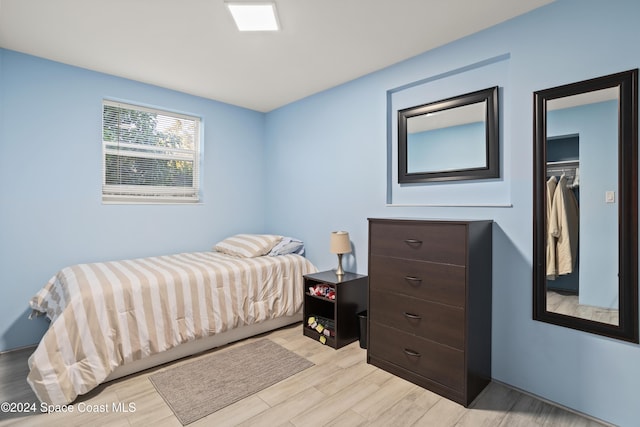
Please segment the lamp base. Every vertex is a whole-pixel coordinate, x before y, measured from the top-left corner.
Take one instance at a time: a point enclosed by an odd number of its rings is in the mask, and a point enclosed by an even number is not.
[[[344,254],[338,254],[338,267],[336,271],[336,275],[342,276],[345,273],[342,266],[342,255]]]

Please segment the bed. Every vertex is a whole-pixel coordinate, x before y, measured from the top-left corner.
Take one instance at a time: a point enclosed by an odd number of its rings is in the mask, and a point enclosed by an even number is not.
[[[34,312],[46,315],[51,324],[29,360],[28,383],[42,403],[64,406],[104,382],[195,353],[299,321],[303,298],[302,275],[318,271],[302,254],[305,248],[299,240],[278,236],[245,234],[232,236],[216,244],[213,251],[189,253],[109,262],[73,265],[60,270],[29,302]]]

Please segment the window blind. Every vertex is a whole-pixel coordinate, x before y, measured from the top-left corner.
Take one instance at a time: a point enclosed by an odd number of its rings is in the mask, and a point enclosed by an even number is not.
[[[102,198],[103,202],[174,202],[178,203],[199,202],[199,172],[200,118],[138,106],[103,100],[103,175]]]

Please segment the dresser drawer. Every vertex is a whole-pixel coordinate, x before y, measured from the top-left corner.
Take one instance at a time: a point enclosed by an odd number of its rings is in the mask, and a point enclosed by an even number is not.
[[[466,268],[461,266],[444,264],[438,264],[371,255],[369,269],[369,285],[371,290],[383,290],[400,293],[422,299],[428,300],[458,307],[465,307],[465,292]]]
[[[369,350],[371,355],[387,361],[456,390],[462,390],[465,372],[464,365],[464,352],[453,349],[380,324],[371,320],[370,325],[370,335]]]
[[[401,221],[397,222],[389,221],[380,222],[370,221],[370,254],[378,255],[460,265],[466,265],[466,225],[460,224],[416,223],[409,221]]]
[[[456,308],[394,293],[372,291],[370,294],[369,313],[370,320],[443,344],[462,350],[464,346],[464,311],[460,308]]]

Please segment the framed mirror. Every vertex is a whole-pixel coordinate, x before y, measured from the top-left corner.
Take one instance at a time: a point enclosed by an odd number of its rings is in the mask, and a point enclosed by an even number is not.
[[[498,86],[427,104],[404,109],[398,111],[398,180],[400,184],[425,182],[498,178],[499,171]]]
[[[638,69],[534,92],[534,163],[533,316],[537,320],[632,342],[638,343],[638,321],[637,140],[638,117],[637,102]]]

